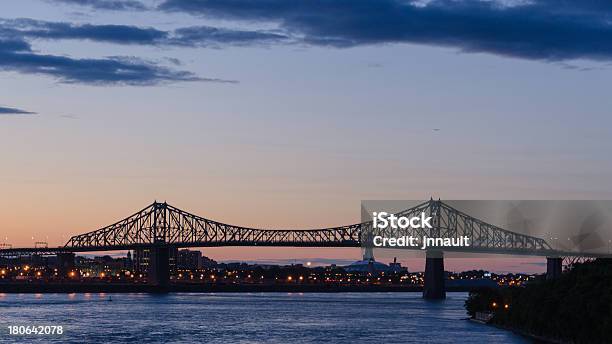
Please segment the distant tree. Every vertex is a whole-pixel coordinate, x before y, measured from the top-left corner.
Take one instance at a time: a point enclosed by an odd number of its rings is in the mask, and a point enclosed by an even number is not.
[[[612,259],[599,259],[595,261],[575,265],[571,270],[555,280],[541,280],[533,282],[522,288],[502,288],[498,290],[479,290],[471,293],[465,304],[468,314],[472,316],[478,311],[494,311],[493,321],[498,324],[548,338],[577,343],[612,343]]]

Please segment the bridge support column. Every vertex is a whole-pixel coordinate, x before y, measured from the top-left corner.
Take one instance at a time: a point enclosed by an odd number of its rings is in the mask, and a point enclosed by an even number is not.
[[[57,256],[57,262],[58,274],[61,278],[65,278],[68,277],[69,272],[75,267],[75,254],[73,253],[58,253]]]
[[[425,274],[423,290],[423,298],[433,300],[446,299],[445,286],[445,279],[443,255],[443,251],[427,251],[426,255]]]
[[[564,260],[560,257],[547,257],[547,263],[546,280],[550,280],[554,279],[559,278],[562,272],[562,260]]]
[[[162,288],[162,289],[168,287],[169,283],[169,275],[170,277],[169,268],[170,270],[169,261],[169,248],[166,246],[153,246],[150,251],[149,265],[148,270],[148,281],[151,285]]]

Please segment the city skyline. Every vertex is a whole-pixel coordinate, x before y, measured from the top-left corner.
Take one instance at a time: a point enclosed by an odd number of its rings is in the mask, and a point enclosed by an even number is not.
[[[610,105],[607,86],[612,78],[607,40],[612,31],[594,3],[556,5],[544,0],[531,5],[514,2],[463,2],[463,6],[444,1],[432,1],[422,7],[391,1],[359,1],[356,7],[317,1],[312,9],[300,1],[283,7],[271,0],[245,10],[218,1],[127,1],[29,0],[4,4],[0,22],[0,142],[2,149],[0,216],[3,220],[0,241],[27,247],[39,239],[53,246],[64,244],[69,237],[112,223],[154,200],[167,201],[224,223],[267,228],[314,228],[360,222],[359,206],[362,199],[612,199],[612,161],[606,156],[612,147]],[[358,259],[359,250],[223,248],[212,257],[224,260],[285,259]],[[460,30],[467,16],[475,26],[498,22],[495,45],[486,34]],[[446,18],[448,26],[434,27],[426,24],[426,18]],[[343,20],[333,21],[323,13],[344,14]],[[311,19],[295,15],[297,7]],[[390,24],[374,28],[378,19]],[[500,261],[491,267],[505,268]]]

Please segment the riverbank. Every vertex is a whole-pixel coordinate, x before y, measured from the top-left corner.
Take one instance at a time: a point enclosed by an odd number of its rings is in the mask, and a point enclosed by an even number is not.
[[[284,292],[317,293],[365,292],[422,292],[422,287],[418,286],[383,285],[348,285],[320,284],[210,284],[200,283],[171,284],[165,288],[144,284],[96,283],[83,284],[79,283],[47,283],[43,284],[25,283],[2,283],[0,287],[0,293],[154,293],[177,292],[199,292],[203,293],[220,292],[243,292],[247,293],[258,292]],[[461,287],[448,288],[448,292],[468,292],[471,288]]]
[[[326,285],[278,285],[270,284],[266,285],[254,284],[171,284],[166,287],[161,287],[144,284],[0,284],[0,292],[5,293],[149,293],[172,292],[200,292],[204,293],[217,292],[329,292],[411,292],[420,291],[421,288],[409,288],[402,286],[348,286]]]
[[[571,344],[570,342],[566,342],[532,334],[527,332],[512,328],[494,324],[482,321],[477,320],[473,318],[470,318],[467,320],[475,322],[484,326],[489,326],[497,329],[504,330],[528,339],[536,343],[551,344]]]
[[[496,290],[484,289],[471,293],[465,304],[468,314],[473,317],[479,312],[492,314],[489,324],[550,343],[610,343],[610,335],[612,331],[612,259],[599,259],[595,261],[576,265],[570,271],[563,274],[557,279],[535,281],[522,288],[501,288]]]

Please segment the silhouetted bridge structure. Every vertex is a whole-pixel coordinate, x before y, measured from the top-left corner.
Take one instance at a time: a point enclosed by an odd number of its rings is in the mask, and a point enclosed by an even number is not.
[[[169,282],[169,249],[183,247],[261,246],[310,247],[361,247],[373,233],[371,221],[345,226],[316,229],[257,229],[221,223],[189,213],[165,203],[155,202],[149,206],[122,220],[100,229],[71,237],[64,246],[52,248],[45,247],[0,249],[0,257],[15,257],[31,255],[57,255],[61,258],[76,252],[88,252],[141,249],[148,248],[151,252],[149,282],[164,287]],[[547,276],[553,278],[561,274],[562,257],[598,257],[598,254],[559,251],[554,249],[543,239],[510,231],[484,222],[460,211],[439,200],[429,200],[395,215],[410,217],[425,214],[432,217],[432,228],[411,229],[411,233],[403,232],[394,234],[434,237],[456,238],[462,236],[468,236],[471,242],[469,247],[448,247],[427,251],[424,294],[426,298],[444,298],[444,268],[442,251],[538,256],[548,257]],[[389,237],[395,233],[385,232]]]

